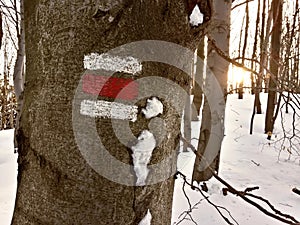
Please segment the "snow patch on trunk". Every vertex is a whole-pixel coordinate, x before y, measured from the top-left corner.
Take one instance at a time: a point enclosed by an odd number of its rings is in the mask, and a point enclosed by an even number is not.
[[[90,70],[101,70],[117,72],[123,72],[135,75],[136,74],[142,71],[142,64],[137,59],[130,56],[125,57],[113,56],[105,53],[100,55],[97,53],[92,53],[84,56],[84,68]]]
[[[81,102],[80,113],[83,115],[94,117],[109,118],[114,119],[129,120],[133,121],[133,122],[137,120],[138,107],[134,105],[126,105],[121,103],[115,102],[111,102],[100,100],[95,101],[89,100],[84,100]]]
[[[203,23],[203,20],[204,16],[201,12],[197,4],[196,5],[193,10],[191,15],[190,16],[190,24],[193,26],[198,26]]]
[[[163,113],[163,104],[155,97],[151,98],[153,99],[148,99],[147,101],[147,105],[145,109],[142,109],[142,112],[148,120],[149,119],[158,116],[158,115]]]
[[[132,152],[133,152],[132,156],[133,160],[134,170],[137,178],[136,185],[138,186],[142,186],[146,185],[146,181],[149,171],[147,167],[152,155],[152,153],[156,145],[156,141],[153,134],[147,130],[145,130],[139,135],[137,144],[131,147]]]
[[[140,221],[138,225],[151,225],[152,216],[149,209],[148,209],[147,213],[144,218]]]

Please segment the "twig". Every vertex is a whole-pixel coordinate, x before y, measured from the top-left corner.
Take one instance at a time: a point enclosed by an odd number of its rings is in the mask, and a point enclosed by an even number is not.
[[[260,166],[260,164],[255,162],[256,161],[252,160],[250,161],[253,162],[256,166]]]
[[[195,223],[197,225],[196,221],[193,220],[195,219],[193,219],[191,214],[192,210],[197,209],[197,206],[205,199],[200,199],[197,203],[193,205],[190,209],[181,213],[178,217],[178,219],[182,217],[184,214],[184,216],[181,220],[176,223],[174,223],[174,225],[178,225],[184,221],[184,220],[188,220],[187,216],[188,217],[189,217],[191,221]]]
[[[280,211],[275,209],[275,207],[273,207],[276,211],[273,210],[275,213],[270,212],[257,203],[246,197],[246,195],[251,195],[251,197],[254,197],[260,199],[261,197],[247,193],[238,191],[234,188],[228,183],[217,175],[218,174],[213,173],[213,176],[220,182],[227,187],[227,191],[231,193],[236,195],[241,198],[248,203],[252,205],[268,216],[269,216],[282,222],[288,224],[297,225],[298,221],[291,216],[288,216],[290,220],[281,217],[287,217],[287,215],[286,214],[282,214]]]
[[[184,183],[185,183],[191,187],[193,191],[194,190],[199,191],[200,193],[208,203],[214,207],[224,220],[227,224],[231,225],[235,225],[225,216],[224,216],[220,209],[222,209],[226,211],[234,222],[238,225],[240,224],[233,218],[233,217],[229,211],[224,207],[216,205],[212,202],[209,199],[202,191],[200,188],[195,186],[188,182],[186,176],[182,173],[178,171],[177,172],[175,175],[175,179],[179,174],[184,181]]]
[[[297,194],[300,195],[300,190],[296,188],[293,188],[292,191]]]
[[[241,198],[248,203],[252,205],[262,212],[266,215],[284,223],[294,225],[300,225],[300,222],[293,217],[289,215],[285,214],[282,213],[269,203],[269,201],[259,196],[251,194],[247,192],[243,191],[237,191],[236,189],[223,179],[217,174],[215,172],[208,164],[207,168],[211,171],[213,176],[221,183],[225,186],[227,187],[225,192],[229,192],[236,195]],[[247,195],[251,197],[256,198],[263,201],[268,204],[270,208],[274,211],[274,213],[269,211],[257,203],[246,197]],[[194,146],[189,143],[185,138],[181,136],[181,140],[185,142],[192,150],[195,154],[198,154],[197,151]],[[205,160],[203,156],[202,155],[203,160]]]
[[[231,8],[231,11],[240,6],[253,1],[254,0],[247,0],[244,2],[240,3],[236,5]]]

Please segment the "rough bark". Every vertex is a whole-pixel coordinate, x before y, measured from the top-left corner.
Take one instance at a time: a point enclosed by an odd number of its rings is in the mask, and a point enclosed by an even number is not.
[[[93,52],[102,53],[121,45],[140,40],[161,40],[179,44],[194,51],[211,16],[209,2],[203,0],[199,3],[201,12],[205,13],[205,22],[200,28],[192,28],[188,23],[187,1],[123,1],[43,0],[26,0],[24,4],[25,14],[26,48],[26,78],[23,111],[17,138],[19,151],[18,185],[15,209],[12,224],[58,224],[62,225],[79,224],[138,224],[150,208],[152,216],[152,224],[170,224],[174,181],[172,177],[152,185],[137,187],[114,182],[96,173],[80,154],[74,135],[72,116],[74,93],[84,72],[83,60],[85,55]],[[180,121],[181,115],[163,98],[164,112],[160,118],[164,120],[167,137],[155,148],[150,163],[153,164],[159,162],[175,150],[179,141]],[[132,164],[131,150],[120,142],[114,132],[111,120],[98,118],[89,122],[95,121],[99,137],[111,155],[123,163]],[[142,71],[138,78],[157,76],[166,78],[186,89],[190,79],[180,70],[161,63],[144,62]],[[137,137],[143,129],[148,129],[148,121],[143,119],[139,110],[137,122],[129,122],[132,133]],[[92,148],[94,140],[89,138],[91,124],[78,124],[86,127],[84,143]],[[179,93],[173,92],[173,88],[166,88],[165,95],[180,98]],[[175,157],[165,166],[165,170],[171,171],[177,162]],[[118,168],[107,168],[102,169],[112,169],[120,180],[128,178],[122,177],[125,171],[118,171]],[[146,98],[136,103],[140,108],[146,105]],[[184,56],[176,56],[179,62],[184,61]],[[135,178],[134,171],[129,171],[133,182]],[[152,49],[146,49],[140,55],[149,53]],[[124,73],[117,73],[117,77],[126,77]],[[183,109],[184,98],[178,105]],[[144,91],[150,88],[146,86],[140,86]]]
[[[208,154],[213,149],[207,149],[207,145],[210,140],[212,123],[216,123],[215,119],[211,112],[210,106],[213,102],[208,102],[207,98],[205,98],[202,113],[202,121],[200,131],[196,160],[195,161],[193,173],[193,180],[198,182],[207,180],[212,177],[212,170],[218,172],[219,164],[219,160],[224,131],[220,134],[219,138],[214,145],[214,149],[217,154],[213,156]],[[215,13],[212,22],[213,29],[209,32],[209,36],[216,42],[222,51],[228,54],[229,52],[230,24],[230,17],[231,1],[214,1],[214,7]],[[208,68],[215,76],[223,92],[226,92],[227,88],[227,75],[229,62],[224,59],[216,52],[213,43],[212,45],[209,40],[207,59]],[[223,127],[224,118],[219,118]],[[214,90],[209,90],[213,92]]]

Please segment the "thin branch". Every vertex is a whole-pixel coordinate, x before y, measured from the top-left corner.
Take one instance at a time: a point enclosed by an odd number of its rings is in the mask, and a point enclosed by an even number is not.
[[[187,200],[189,207],[189,209],[188,210],[183,212],[179,217],[180,218],[185,212],[185,215],[180,221],[175,224],[177,225],[179,224],[188,218],[185,217],[189,216],[190,220],[196,225],[197,225],[196,221],[194,221],[194,219],[192,217],[191,213],[193,209],[195,206],[195,205],[192,207],[190,200],[185,190],[186,182],[184,182],[182,188],[182,192],[183,190],[184,195]],[[197,202],[200,203],[200,202],[201,201]]]
[[[257,203],[246,197],[245,191],[238,191],[232,186],[223,179],[217,174],[215,172],[208,164],[207,168],[211,171],[213,176],[221,183],[225,186],[227,187],[227,191],[236,195],[241,198],[248,203],[252,205],[262,212],[266,215],[284,223],[294,225],[300,225],[300,222],[293,217],[286,214],[281,213],[280,211],[275,209],[275,207],[271,208],[276,210],[274,212],[274,213],[269,211]],[[195,147],[190,143],[185,140],[184,137],[180,136],[180,138],[183,142],[187,142],[188,145],[193,152],[197,155],[198,153]],[[256,196],[258,198],[262,198],[262,197],[254,195],[250,197]],[[203,160],[205,160],[203,156],[202,155]],[[289,217],[288,218],[288,219],[285,218]]]
[[[15,25],[19,22],[15,19],[10,10],[7,9],[6,11],[7,11],[9,15],[6,16],[10,17],[14,22],[12,22],[16,24]],[[0,2],[2,5],[6,5],[5,4],[3,0],[0,0]]]
[[[14,40],[13,36],[11,32],[10,27],[7,21],[7,17],[6,16],[5,20],[7,31],[12,42],[15,48],[15,49],[19,49],[18,48]]]
[[[245,195],[258,199],[266,203],[275,213],[280,215],[295,222],[296,223],[298,222],[294,217],[287,214],[285,214],[276,209],[268,200],[260,196],[259,196],[246,192]]]
[[[199,191],[200,193],[208,203],[214,207],[224,220],[227,224],[231,225],[235,225],[225,216],[224,216],[220,209],[225,210],[229,215],[234,222],[238,225],[239,225],[237,221],[233,218],[230,212],[224,207],[216,205],[212,202],[211,202],[207,196],[205,196],[203,192],[200,188],[193,185],[189,182],[187,180],[186,176],[182,173],[178,171],[177,172],[175,176],[180,175],[181,177],[187,185],[189,185],[192,189],[193,190]]]
[[[238,7],[250,2],[255,1],[253,0],[247,0],[247,1],[240,3],[232,7],[231,10],[232,11]]]
[[[208,35],[207,34],[208,39],[215,50],[218,54],[220,56],[227,61],[238,67],[242,68],[247,71],[252,73],[258,76],[260,76],[260,74],[254,70],[251,69],[247,67],[243,64],[238,62],[233,59],[223,51],[217,46],[215,40],[213,38]],[[253,59],[252,60],[254,61],[258,63],[260,63],[257,60]],[[272,77],[272,74],[271,75]]]
[[[5,19],[9,20],[11,23],[15,25],[16,24],[16,20],[15,22],[14,18],[7,14],[7,12],[2,10],[2,12],[5,17]]]
[[[279,214],[280,211],[278,210],[277,209],[275,213],[270,212],[263,207],[262,206],[246,197],[244,192],[242,192],[238,191],[234,188],[228,183],[217,175],[218,174],[213,173],[213,176],[220,182],[227,187],[227,190],[231,193],[236,195],[241,198],[248,203],[252,205],[262,212],[266,215],[273,218],[278,220],[284,223],[289,224],[297,225],[299,222],[299,221],[291,219],[292,221],[289,220],[281,217],[281,216],[286,217],[286,214]],[[258,198],[259,198],[259,196],[255,196]],[[294,218],[291,216],[290,216],[290,217]],[[252,197],[255,195],[251,196]],[[278,213],[279,215],[276,214]]]
[[[292,191],[297,194],[300,195],[300,190],[296,188],[293,188]]]
[[[15,9],[11,6],[8,6],[2,3],[4,2],[0,1],[0,8],[5,8],[10,10],[14,10]],[[20,13],[19,12],[19,14],[20,14]]]

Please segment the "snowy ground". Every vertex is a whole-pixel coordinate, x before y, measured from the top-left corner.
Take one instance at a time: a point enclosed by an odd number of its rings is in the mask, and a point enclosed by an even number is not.
[[[248,187],[259,186],[259,190],[254,191],[253,193],[267,198],[276,208],[285,213],[292,215],[300,220],[300,196],[295,194],[291,191],[294,186],[300,188],[300,156],[292,156],[288,161],[289,155],[284,150],[278,158],[279,152],[278,148],[274,148],[274,140],[270,142],[266,139],[264,132],[264,120],[265,114],[255,116],[254,134],[249,136],[250,121],[253,103],[253,96],[245,95],[243,100],[238,100],[236,95],[231,95],[228,99],[226,111],[226,135],[223,142],[221,155],[220,176],[236,188],[241,191]],[[213,178],[207,184],[209,191],[207,195],[212,202],[219,206],[223,206],[229,210],[236,221],[241,225],[271,225],[284,224],[266,216],[251,205],[232,195],[223,196],[221,188],[225,187]],[[193,219],[200,225],[220,225],[226,223],[212,206],[208,204],[198,192],[193,191],[187,186],[186,191],[190,199],[192,205],[201,201],[193,211],[192,214]],[[177,179],[175,188],[172,224],[177,224],[184,217],[183,212],[189,209],[187,201],[182,190],[183,179]],[[182,153],[180,157],[179,166],[179,170],[190,177],[193,169],[193,153]],[[280,123],[278,120],[274,133],[273,138],[275,138],[275,134],[280,131]],[[266,104],[266,95],[262,95],[262,106],[264,111]],[[188,219],[180,223],[184,225],[196,224]],[[192,125],[196,128],[201,125],[195,122]],[[222,209],[225,216],[230,219],[230,216]],[[199,133],[192,135],[197,138]],[[264,204],[260,204],[268,209]],[[277,134],[277,139],[279,138],[279,134]],[[233,224],[237,224],[232,220]],[[300,152],[300,145],[298,149]]]
[[[274,141],[269,142],[263,133],[264,115],[256,115],[255,120],[254,134],[249,136],[249,124],[253,102],[253,96],[248,95],[242,100],[238,100],[236,95],[232,95],[228,98],[226,114],[226,135],[223,142],[220,170],[220,176],[236,188],[243,191],[246,187],[260,186],[260,189],[252,193],[266,197],[277,208],[281,211],[294,216],[299,220],[300,218],[300,196],[295,194],[290,190],[294,187],[300,188],[300,157],[292,156],[288,161],[289,155],[284,150],[278,159],[279,152],[278,148],[274,148]],[[13,153],[13,130],[0,131],[0,225],[6,225],[10,224],[13,210],[16,186],[17,165],[16,161],[17,155]],[[276,225],[283,224],[266,216],[252,206],[237,197],[231,195],[223,196],[221,192],[223,187],[220,183],[213,179],[207,183],[209,190],[207,195],[211,201],[217,205],[224,206],[229,210],[236,221],[241,225]],[[192,206],[200,201],[192,213],[193,219],[200,225],[221,225],[226,223],[212,206],[207,203],[200,194],[186,187],[186,192],[190,199]],[[181,221],[184,215],[180,216],[184,211],[189,210],[188,203],[182,191],[182,179],[178,178],[176,181],[174,199],[172,225]],[[182,153],[178,163],[179,169],[190,178],[191,175],[194,157],[193,153]],[[199,123],[193,121],[193,137],[198,137]],[[186,225],[195,224],[191,220],[185,219],[180,224]],[[280,123],[276,123],[277,127],[274,132],[279,132]],[[263,109],[265,108],[265,99],[262,99]],[[226,212],[222,210],[225,216],[230,218]]]
[[[0,225],[9,225],[12,217],[13,210],[17,183],[16,179],[17,175],[17,154],[14,154],[13,145],[13,130],[6,130],[0,132]]]

